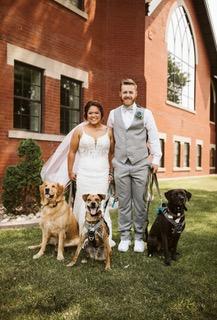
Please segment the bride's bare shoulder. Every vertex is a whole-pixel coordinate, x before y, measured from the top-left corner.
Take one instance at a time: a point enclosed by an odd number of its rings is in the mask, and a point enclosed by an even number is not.
[[[80,138],[80,137],[82,134],[83,126],[77,126],[79,127],[75,128],[74,133],[73,131],[72,139],[79,138]]]

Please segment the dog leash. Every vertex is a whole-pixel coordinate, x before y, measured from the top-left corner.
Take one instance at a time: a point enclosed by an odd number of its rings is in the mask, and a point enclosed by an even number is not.
[[[163,201],[162,196],[160,190],[158,181],[157,176],[157,174],[155,173],[151,173],[150,191],[150,197],[152,201],[153,195],[153,186],[155,183],[156,188],[160,201],[161,207],[163,203]]]
[[[64,193],[67,193],[69,191],[68,203],[73,207],[75,198],[76,190],[76,182],[71,180],[66,184],[65,191]]]
[[[115,186],[113,181],[112,180],[109,184],[107,195],[107,197],[104,204],[103,209],[104,214],[109,203],[109,201],[112,196],[114,197],[114,200],[111,206],[114,207],[115,202],[117,202],[117,197],[114,196],[115,194]]]

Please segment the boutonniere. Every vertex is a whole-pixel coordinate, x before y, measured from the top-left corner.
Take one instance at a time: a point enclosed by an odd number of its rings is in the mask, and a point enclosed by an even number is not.
[[[143,112],[139,110],[137,110],[135,114],[135,116],[136,118],[141,120],[142,118],[143,120]]]

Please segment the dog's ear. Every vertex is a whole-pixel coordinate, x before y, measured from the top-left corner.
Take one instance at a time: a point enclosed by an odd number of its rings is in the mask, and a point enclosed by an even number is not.
[[[56,202],[61,201],[63,197],[64,187],[64,186],[58,183],[57,185],[57,189]]]
[[[192,194],[191,193],[184,189],[186,196],[189,202],[190,198],[191,200]]]
[[[43,184],[39,186],[40,195],[41,203],[42,206],[46,205],[48,203],[47,198],[46,199],[44,193],[45,185],[45,181]]]
[[[171,196],[173,192],[173,190],[170,190],[164,193],[164,194],[167,200],[169,201],[171,198]]]
[[[87,200],[87,196],[88,198],[89,194],[83,194],[82,197],[85,203]]]
[[[99,198],[100,196],[101,201],[105,199],[106,197],[106,195],[104,194],[98,194]]]

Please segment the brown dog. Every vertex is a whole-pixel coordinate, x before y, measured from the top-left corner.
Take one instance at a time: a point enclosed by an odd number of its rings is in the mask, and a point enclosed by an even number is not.
[[[160,253],[162,250],[164,255],[166,265],[170,265],[171,259],[176,261],[177,255],[177,247],[180,236],[185,227],[185,221],[186,201],[189,201],[191,197],[191,193],[183,189],[172,189],[165,193],[165,196],[168,202],[166,206],[162,207],[152,226],[148,236],[147,246],[148,252],[148,256],[151,256],[155,253]]]
[[[111,252],[112,254],[111,248],[109,244],[109,229],[106,222],[102,216],[101,205],[101,200],[105,199],[105,195],[99,194],[86,194],[82,196],[86,206],[86,210],[85,221],[83,229],[81,233],[80,240],[76,251],[71,263],[66,266],[73,266],[76,262],[83,246],[88,256],[97,260],[105,260],[105,270],[109,270],[110,266]]]
[[[28,248],[33,249],[40,248],[39,252],[33,256],[34,260],[40,257],[44,254],[47,243],[58,245],[57,260],[63,260],[64,258],[63,254],[64,250],[64,246],[77,246],[79,242],[79,235],[78,224],[73,213],[71,207],[67,203],[64,196],[64,186],[57,183],[44,182],[40,187],[41,203],[42,207],[41,216],[40,226],[42,230],[42,241],[40,245],[32,246]]]

